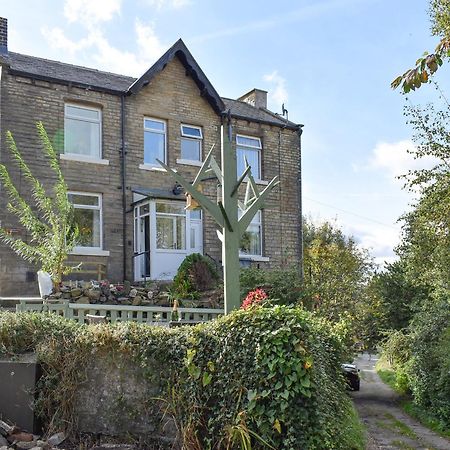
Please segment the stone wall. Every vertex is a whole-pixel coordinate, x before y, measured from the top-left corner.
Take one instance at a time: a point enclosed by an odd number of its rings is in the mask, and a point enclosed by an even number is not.
[[[110,161],[107,165],[61,160],[61,166],[70,190],[102,194],[103,204],[103,249],[109,252],[108,256],[89,256],[71,255],[70,261],[100,262],[107,265],[107,276],[113,283],[123,279],[123,252],[126,251],[127,269],[126,277],[131,280],[133,276],[133,242],[132,187],[160,188],[171,190],[175,183],[165,172],[145,170],[138,166],[143,163],[143,118],[150,117],[167,120],[168,164],[188,178],[193,178],[198,171],[198,167],[176,163],[180,156],[180,123],[202,126],[204,136],[202,153],[204,158],[211,147],[215,143],[215,156],[220,162],[220,133],[221,119],[202,96],[197,86],[178,59],[174,59],[137,94],[125,98],[125,126],[127,205],[125,247],[123,249],[121,171],[121,128],[120,97],[114,95],[10,75],[4,67],[1,82],[1,128],[3,132],[0,151],[0,161],[8,166],[21,193],[26,197],[29,190],[25,180],[12,164],[5,146],[4,131],[10,130],[34,173],[50,191],[53,181],[39,144],[34,123],[42,120],[56,149],[60,152],[64,147],[64,102],[77,102],[98,107],[102,109],[102,158]],[[282,183],[271,195],[263,212],[263,253],[270,261],[252,263],[272,267],[299,260],[298,227],[300,216],[297,184],[299,149],[297,131],[243,120],[233,119],[233,132],[262,138],[262,176],[266,182],[278,174]],[[0,296],[38,293],[33,274],[36,269],[25,263],[4,245],[0,243]],[[216,226],[211,217],[205,214],[203,232],[204,251],[217,260],[221,260],[221,244],[215,232]],[[12,228],[22,237],[26,237],[23,230],[6,211],[5,191],[0,191],[0,218],[2,226]],[[212,198],[216,197],[216,182],[206,182],[204,192]]]

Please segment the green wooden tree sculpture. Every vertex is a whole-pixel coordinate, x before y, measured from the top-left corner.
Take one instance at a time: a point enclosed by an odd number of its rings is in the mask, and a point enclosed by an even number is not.
[[[158,159],[159,164],[167,171],[204,210],[210,213],[222,230],[217,232],[222,244],[222,256],[224,271],[224,283],[225,315],[240,307],[240,298],[239,275],[240,268],[239,257],[240,240],[256,213],[262,208],[267,197],[279,182],[276,176],[260,193],[251,172],[251,168],[246,160],[246,167],[242,175],[237,180],[237,170],[236,153],[233,149],[227,131],[222,125],[221,132],[221,153],[222,169],[212,155],[214,147],[209,152],[193,182],[189,182],[181,175],[170,168]],[[214,202],[199,190],[201,182],[216,177],[221,188],[221,200]],[[245,197],[242,203],[238,198],[238,189],[245,179],[247,183]]]

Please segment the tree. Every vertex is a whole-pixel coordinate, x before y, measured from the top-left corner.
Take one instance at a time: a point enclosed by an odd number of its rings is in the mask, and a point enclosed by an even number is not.
[[[430,54],[427,52],[416,61],[415,67],[408,69],[406,72],[399,76],[391,83],[391,88],[396,89],[401,85],[403,92],[407,93],[420,87],[422,84],[430,81],[431,77],[443,63],[443,59],[450,57],[450,0],[431,0],[430,5],[431,31],[434,36],[439,36],[440,40],[434,52]]]
[[[431,161],[431,167],[415,170],[411,170],[403,177],[406,183],[405,187],[417,195],[412,210],[401,217],[404,221],[402,242],[398,249],[398,253],[407,263],[413,279],[429,284],[447,284],[450,279],[450,211],[450,134],[448,130],[448,125],[450,118],[450,110],[436,111],[432,104],[425,108],[415,107],[408,107],[406,112],[410,123],[414,129],[413,138],[417,146],[409,151],[415,159]]]
[[[73,207],[68,198],[68,189],[59,166],[58,158],[42,123],[38,122],[36,126],[41,143],[51,169],[56,176],[56,181],[53,187],[53,196],[48,195],[44,186],[39,180],[35,178],[18,149],[12,134],[8,131],[6,135],[6,141],[14,161],[30,185],[34,208],[24,199],[14,184],[6,166],[0,163],[0,179],[9,197],[7,208],[10,213],[16,216],[19,222],[27,231],[30,237],[28,241],[15,237],[5,228],[0,228],[0,240],[11,247],[13,251],[25,260],[39,266],[51,275],[55,288],[59,286],[63,275],[68,273],[75,268],[66,265],[68,253],[74,248],[78,235],[78,228],[74,222]]]
[[[304,220],[304,252],[305,288],[313,304],[314,309],[321,315],[332,321],[337,322],[346,314],[355,320],[358,313],[359,304],[364,301],[366,288],[373,270],[373,262],[366,250],[360,248],[352,237],[345,236],[342,231],[328,221],[318,226]]]

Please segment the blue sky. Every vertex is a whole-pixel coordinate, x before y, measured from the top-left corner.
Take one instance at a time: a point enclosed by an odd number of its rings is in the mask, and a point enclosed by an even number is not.
[[[393,260],[393,247],[399,242],[400,225],[396,222],[411,200],[410,196],[401,190],[402,183],[394,178],[415,164],[407,154],[412,132],[403,118],[404,97],[389,88],[390,81],[414,63],[424,50],[432,50],[437,42],[429,33],[428,0],[284,0],[274,1],[156,0],[48,0],[34,1],[0,0],[0,15],[9,19],[9,50],[139,77],[178,38],[182,38],[221,96],[236,98],[255,87],[269,91],[269,107],[279,113],[284,102],[292,121],[304,124],[303,147],[304,213],[316,220],[336,220],[346,233],[354,235],[361,245],[370,248],[377,261]],[[436,97],[429,86],[410,97],[415,104]]]

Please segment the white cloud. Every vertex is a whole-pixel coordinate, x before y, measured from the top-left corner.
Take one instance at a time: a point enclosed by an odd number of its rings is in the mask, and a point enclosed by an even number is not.
[[[272,104],[271,109],[277,111],[281,109],[281,104],[288,102],[288,93],[286,87],[286,80],[282,76],[281,77],[276,69],[272,73],[264,75],[264,80],[272,84],[273,89],[269,90],[269,102]]]
[[[147,0],[146,3],[147,3],[151,6],[159,10],[166,8],[173,9],[180,9],[192,3],[190,0]]]
[[[414,149],[414,143],[410,140],[403,140],[393,143],[379,142],[372,151],[372,155],[367,165],[361,169],[379,169],[384,170],[391,181],[404,184],[404,181],[398,179],[399,176],[407,174],[409,170],[412,170],[432,167],[437,161],[431,157],[416,159],[407,151]],[[359,171],[360,167],[352,163],[353,170]]]
[[[83,60],[83,64],[93,66],[99,69],[118,73],[139,76],[159,57],[163,54],[166,48],[160,41],[156,34],[152,25],[143,23],[137,19],[135,23],[135,28],[137,48],[136,52],[132,52],[120,49],[111,45],[100,29],[89,29],[86,37],[76,41],[69,39],[61,28],[43,28],[42,32],[48,43],[53,48],[58,49],[69,54],[79,64],[79,59],[74,56],[81,50],[89,49],[90,60]]]
[[[120,13],[122,0],[65,0],[64,13],[69,22],[79,22],[90,28],[98,23],[110,21],[115,15]]]

